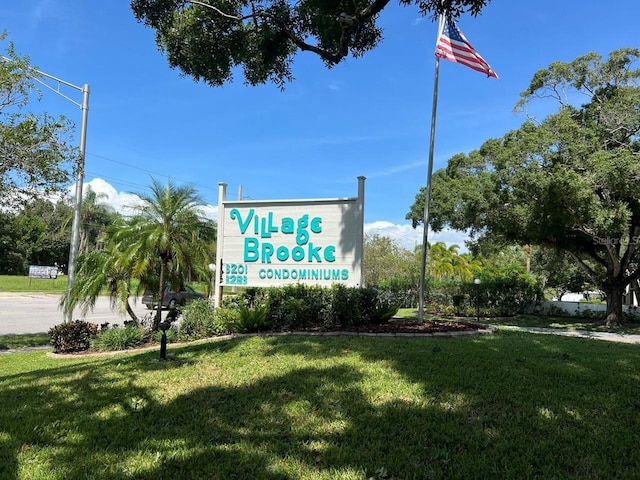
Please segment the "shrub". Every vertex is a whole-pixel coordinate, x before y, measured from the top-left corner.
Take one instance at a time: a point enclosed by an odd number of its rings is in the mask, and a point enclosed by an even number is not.
[[[378,324],[382,324],[387,322],[398,312],[399,308],[397,305],[387,304],[389,305],[378,305],[375,310],[371,319],[372,323]]]
[[[124,350],[137,347],[143,345],[146,340],[144,331],[138,327],[129,325],[125,327],[114,327],[103,331],[98,334],[93,342],[93,349],[100,351],[111,351]]]
[[[179,336],[178,329],[172,325],[170,329],[166,330],[167,343],[173,343],[179,341]],[[155,343],[160,343],[162,338],[162,331],[156,331],[153,335],[153,339]]]
[[[325,328],[329,328],[343,326],[353,326],[365,324],[371,322],[374,318],[378,300],[378,293],[376,289],[372,288],[350,288],[340,284],[336,284],[329,289],[324,289],[328,292],[325,305],[321,311],[321,323]]]
[[[193,340],[215,336],[225,332],[223,328],[217,323],[214,310],[208,300],[204,299],[200,300],[195,300],[183,308],[182,317],[178,332],[178,337],[183,340]]]
[[[483,277],[480,285],[476,285],[472,282],[444,281],[430,282],[428,294],[428,308],[430,312],[446,315],[452,315],[456,314],[472,316],[476,315],[477,301],[480,305],[480,315],[485,316],[509,316],[524,312],[531,305],[543,297],[540,286],[534,277],[525,272],[513,271],[488,273],[487,278]]]
[[[318,324],[321,313],[325,307],[327,300],[327,289],[317,286],[307,286],[300,283],[277,288],[269,288],[259,289],[252,297],[248,305],[266,305],[272,322],[272,327],[277,330],[287,330],[306,327]]]
[[[347,287],[338,283],[329,288],[299,284],[292,284],[283,287],[269,288],[248,288],[243,294],[227,297],[223,300],[221,308],[216,309],[216,322],[220,327],[232,332],[259,331],[269,329],[278,331],[322,327],[326,329],[343,326],[362,325],[373,321],[384,322],[396,313],[398,305],[391,301],[392,296],[386,295],[383,298],[375,288],[367,288]]]
[[[271,329],[273,324],[268,314],[268,308],[264,305],[262,306],[256,306],[252,307],[240,306],[239,311],[239,323],[241,328],[246,332],[262,331]]]
[[[238,308],[219,307],[215,309],[215,323],[220,330],[221,333],[241,333],[243,327],[242,326],[240,318],[240,313]]]
[[[416,287],[415,283],[406,278],[391,277],[382,280],[376,287],[379,295],[387,300],[392,304],[396,304],[401,308],[411,308],[417,306],[418,291]]]
[[[85,351],[90,348],[92,338],[96,335],[98,328],[96,324],[91,323],[81,320],[75,320],[70,322],[57,325],[51,328],[48,332],[51,344],[56,353],[65,353]]]

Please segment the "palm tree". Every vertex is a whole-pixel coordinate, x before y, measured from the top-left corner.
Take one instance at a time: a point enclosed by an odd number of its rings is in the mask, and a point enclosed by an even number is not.
[[[110,205],[101,202],[108,197],[103,193],[97,193],[89,187],[84,195],[82,206],[82,218],[79,245],[79,252],[83,253],[88,251],[90,245],[95,248],[99,238],[108,225],[112,224],[115,214]]]
[[[467,281],[473,276],[473,269],[475,264],[470,263],[467,257],[459,254],[459,246],[455,244],[447,247],[445,243],[440,241],[432,245],[429,243],[428,255],[429,253],[429,269],[432,277],[441,280],[445,279]]]
[[[205,204],[192,186],[177,186],[169,180],[165,186],[152,178],[151,195],[137,193],[140,203],[129,207],[136,213],[114,236],[121,250],[126,253],[133,266],[133,274],[147,284],[156,283],[149,280],[150,275],[159,267],[159,281],[157,285],[158,308],[153,323],[153,330],[157,330],[161,319],[161,307],[166,283],[173,282],[179,285],[188,273],[197,270],[198,265],[208,265],[208,243],[213,240],[214,233],[211,222],[203,216],[201,209]]]
[[[103,201],[108,197],[103,193],[97,193],[88,185],[83,195],[79,245],[79,254],[86,253],[91,248],[95,249],[99,247],[100,238],[106,230],[115,220],[118,216],[112,207]],[[70,211],[63,225],[65,228],[70,226],[73,218],[73,211]]]
[[[76,280],[72,286],[68,296],[64,295],[60,303],[65,314],[72,312],[76,306],[80,305],[83,316],[94,307],[97,299],[107,287],[109,292],[111,307],[126,311],[134,323],[139,326],[140,322],[130,305],[129,300],[132,290],[132,266],[127,257],[113,244],[108,244],[103,250],[94,250],[86,252],[78,256],[77,261]]]

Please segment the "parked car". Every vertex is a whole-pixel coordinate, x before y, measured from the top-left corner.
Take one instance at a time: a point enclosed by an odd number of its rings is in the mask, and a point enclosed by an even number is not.
[[[201,299],[206,297],[201,293],[197,292],[189,286],[186,286],[179,291],[173,291],[169,285],[165,288],[162,307],[164,308],[171,309],[179,306],[183,306],[196,299]],[[157,293],[146,290],[142,298],[142,303],[145,304],[148,309],[153,309],[158,305]]]

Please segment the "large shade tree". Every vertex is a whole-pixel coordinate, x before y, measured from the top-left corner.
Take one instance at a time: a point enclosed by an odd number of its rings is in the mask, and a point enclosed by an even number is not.
[[[389,237],[377,234],[365,235],[363,249],[363,265],[364,281],[366,286],[378,286],[384,281],[393,278],[402,279],[412,283],[413,277],[417,275],[413,255],[411,251],[406,249],[398,242]]]
[[[192,186],[179,186],[170,181],[163,185],[152,179],[151,194],[138,193],[139,203],[130,207],[136,214],[114,233],[113,237],[118,249],[127,255],[133,268],[133,275],[148,283],[148,279],[153,277],[152,272],[158,271],[157,297],[161,306],[166,283],[180,283],[189,273],[210,262],[208,244],[214,240],[215,233],[212,223],[203,216],[202,207],[206,204]],[[152,328],[156,331],[161,320],[161,308],[158,308]]]
[[[24,252],[26,262],[21,273],[26,273],[28,265],[46,265],[63,267],[66,263],[68,258],[70,241],[70,227],[66,222],[66,218],[72,214],[72,208],[66,201],[59,201],[55,203],[45,199],[31,200],[20,212],[15,215],[14,221],[18,228],[16,232],[18,234],[13,240],[13,244],[8,246],[9,249]]]
[[[377,24],[380,14],[391,2],[386,0],[131,0],[131,6],[137,19],[155,30],[157,46],[167,57],[170,66],[197,80],[216,86],[232,81],[234,70],[241,67],[246,83],[254,85],[272,82],[281,87],[293,78],[291,66],[298,52],[313,52],[329,67],[336,65],[349,55],[359,57],[378,46],[383,38],[382,28]],[[449,12],[455,17],[466,11],[476,16],[491,0],[398,0],[401,6],[417,6],[423,15]]]
[[[33,78],[37,76],[37,71],[31,66],[27,57],[22,57],[16,54],[13,44],[9,42],[5,54],[0,59],[0,208],[14,208],[23,205],[32,199],[40,198],[44,195],[62,192],[70,182],[71,174],[77,163],[77,150],[69,144],[72,125],[65,117],[55,118],[46,114],[36,114],[26,111],[31,102],[39,96]],[[0,33],[0,41],[6,40],[6,34]]]
[[[480,149],[467,154],[459,154],[450,159],[447,167],[434,173],[430,223],[436,231],[447,225],[498,241],[536,245],[565,251],[607,297],[606,324],[612,326],[622,321],[622,299],[625,288],[639,278],[640,206],[640,124],[639,49],[625,48],[611,53],[606,61],[596,53],[587,54],[568,63],[556,62],[535,74],[528,88],[523,92],[518,106],[525,108],[534,98],[555,103],[557,110],[540,122],[528,120],[518,129],[507,133],[503,138],[487,140]],[[424,204],[424,188],[406,216],[416,225],[421,222]]]

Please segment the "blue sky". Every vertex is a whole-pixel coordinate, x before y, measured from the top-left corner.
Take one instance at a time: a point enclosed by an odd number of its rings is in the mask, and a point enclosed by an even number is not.
[[[253,199],[327,198],[356,196],[358,175],[366,176],[365,229],[371,233],[387,234],[409,248],[421,242],[421,229],[413,230],[405,217],[420,187],[425,186],[435,61],[436,24],[420,16],[417,8],[390,3],[379,18],[386,35],[380,47],[358,59],[350,58],[329,71],[313,53],[299,54],[293,68],[295,80],[282,92],[272,85],[253,87],[244,85],[241,75],[223,88],[213,88],[172,71],[154,43],[153,31],[137,23],[126,1],[64,0],[24,0],[0,4],[0,30],[6,29],[19,54],[29,56],[33,65],[47,73],[79,86],[89,83],[91,91],[86,153],[86,184],[106,193],[114,206],[132,201],[127,192],[145,192],[152,178],[193,184],[216,212],[218,182],[228,183],[228,196],[235,199],[240,185],[244,196]],[[499,81],[452,62],[441,61],[434,170],[444,167],[451,155],[476,149],[487,139],[501,136],[526,120],[523,114],[513,113],[513,107],[535,72],[555,61],[569,61],[593,50],[605,56],[615,48],[640,46],[638,0],[623,0],[608,5],[600,0],[494,0],[477,19],[466,14],[457,21],[465,36],[500,76]],[[46,90],[37,108],[54,115],[64,114],[80,126],[80,108]],[[432,241],[463,243],[465,236],[454,231],[429,236]],[[544,107],[533,105],[530,114],[545,115]],[[80,103],[81,94],[66,90]]]

